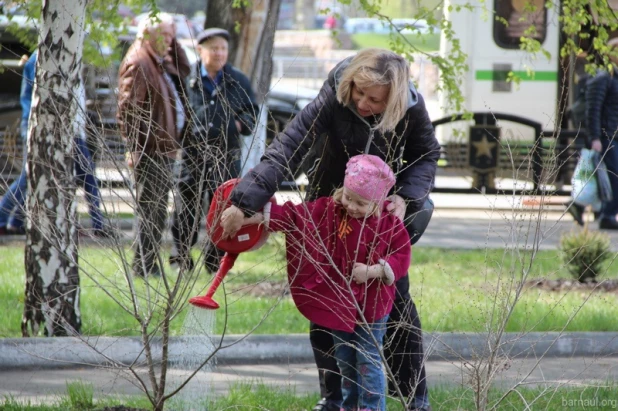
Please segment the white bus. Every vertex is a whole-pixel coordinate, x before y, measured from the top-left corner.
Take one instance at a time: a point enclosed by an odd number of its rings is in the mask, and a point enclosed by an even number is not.
[[[463,51],[467,54],[469,70],[465,74],[460,88],[465,100],[465,109],[472,112],[497,112],[518,115],[538,122],[546,129],[555,129],[557,118],[557,102],[559,78],[558,70],[559,62],[559,37],[558,6],[549,9],[544,6],[545,0],[488,0],[483,3],[479,1],[453,0],[445,0],[445,18],[449,20]],[[520,37],[524,36],[524,31],[533,25],[537,33],[531,37],[540,41],[542,46],[552,56],[548,59],[539,53],[535,59],[530,53],[520,50]],[[441,55],[448,58],[452,44],[442,36],[440,50]],[[440,102],[443,115],[454,114],[443,95]],[[511,71],[522,80],[519,84],[507,80],[507,76]],[[449,11],[468,3],[477,4],[470,10],[463,8],[458,11]],[[525,11],[525,5],[530,1],[538,9],[534,12]],[[503,23],[502,19],[508,22],[508,27]]]
[[[453,30],[462,50],[467,56],[467,69],[460,84],[465,110],[474,113],[489,113],[485,117],[477,116],[476,124],[471,121],[449,122],[436,127],[436,135],[444,148],[442,162],[443,168],[452,170],[452,175],[473,174],[473,188],[506,189],[517,186],[528,191],[531,187],[562,191],[563,185],[569,185],[576,151],[571,144],[574,140],[581,144],[583,134],[569,128],[566,110],[572,103],[575,77],[575,57],[561,59],[560,52],[562,35],[559,18],[561,5],[559,0],[487,0],[483,2],[476,0],[444,0],[445,18],[451,22]],[[522,37],[531,37],[539,41],[546,53],[532,53],[522,50],[520,46]],[[450,107],[447,97],[441,92],[436,120],[458,114]],[[447,59],[452,50],[452,44],[443,34],[440,47],[441,56]],[[555,173],[548,167],[553,152],[558,159],[559,172]],[[520,82],[508,81],[509,72],[518,77]],[[538,123],[536,129],[527,123]],[[590,43],[590,39],[582,37],[582,41]],[[522,120],[507,118],[517,116]]]

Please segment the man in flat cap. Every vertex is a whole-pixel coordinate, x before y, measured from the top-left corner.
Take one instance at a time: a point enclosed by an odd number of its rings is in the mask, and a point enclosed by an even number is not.
[[[258,114],[258,108],[250,82],[246,76],[227,62],[229,34],[226,30],[219,28],[208,28],[198,35],[197,40],[200,59],[193,67],[188,78],[187,91],[191,121],[189,125],[190,135],[183,140],[182,165],[178,183],[179,197],[175,203],[172,225],[174,244],[169,263],[179,265],[181,269],[192,270],[195,265],[190,255],[191,248],[197,241],[201,220],[204,195],[207,194],[210,201],[216,188],[222,183],[229,179],[238,177],[241,168],[240,159],[240,148],[241,134],[251,134]],[[216,272],[222,253],[209,243],[206,247],[205,262],[206,268],[211,272]]]

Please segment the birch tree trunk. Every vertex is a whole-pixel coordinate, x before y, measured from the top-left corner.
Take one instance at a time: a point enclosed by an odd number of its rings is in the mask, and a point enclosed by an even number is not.
[[[46,336],[65,336],[81,332],[81,317],[79,307],[80,288],[77,261],[76,207],[73,156],[73,141],[77,132],[78,92],[81,80],[82,54],[86,5],[87,0],[43,0],[42,7],[36,76],[29,125],[27,176],[29,187],[27,201],[27,237],[25,255],[26,279],[25,303],[22,325],[22,336],[38,335],[42,326]]]

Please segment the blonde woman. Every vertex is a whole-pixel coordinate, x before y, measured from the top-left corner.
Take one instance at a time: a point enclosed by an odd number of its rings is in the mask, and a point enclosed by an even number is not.
[[[396,182],[389,198],[390,204],[387,210],[404,221],[413,243],[417,241],[432,213],[424,213],[426,218],[413,218],[423,209],[433,185],[440,149],[422,97],[410,80],[409,63],[402,57],[390,51],[379,49],[366,49],[341,62],[331,71],[318,96],[298,114],[268,148],[261,162],[243,178],[231,195],[232,206],[224,213],[222,224],[226,233],[231,236],[241,227],[244,218],[261,209],[270,199],[282,181],[290,178],[299,168],[306,172],[309,179],[307,200],[328,196],[343,183],[346,164],[351,157],[361,154],[373,154],[384,160],[395,172]],[[396,282],[397,293],[386,336],[385,351],[401,392],[410,398],[411,409],[420,410],[430,409],[426,386],[420,323],[416,309],[409,296],[409,280],[407,275]],[[311,323],[310,337],[320,375],[322,398],[314,410],[335,410],[341,401],[340,375],[335,359],[327,353],[333,352],[333,340],[331,332]]]

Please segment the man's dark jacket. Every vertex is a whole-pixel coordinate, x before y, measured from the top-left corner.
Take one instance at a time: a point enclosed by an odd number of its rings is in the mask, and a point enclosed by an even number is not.
[[[433,186],[440,149],[422,97],[410,82],[409,89],[409,102],[407,112],[394,131],[385,134],[373,130],[369,121],[359,115],[353,107],[340,104],[336,97],[336,89],[342,72],[350,62],[350,57],[340,63],[331,71],[318,96],[298,114],[268,148],[260,163],[243,178],[232,194],[231,202],[249,213],[260,210],[271,197],[281,182],[292,177],[293,173],[300,167],[307,173],[310,182],[309,199],[331,195],[334,190],[342,185],[347,161],[352,156],[364,153],[368,140],[374,135],[368,152],[380,157],[390,164],[398,177],[394,192],[409,201],[407,214],[420,210]],[[373,123],[378,119],[371,118]]]
[[[618,129],[618,76],[616,73],[618,67],[614,67],[614,75],[602,70],[593,77],[588,79],[586,86],[586,125],[589,143],[596,139],[613,139]]]
[[[206,140],[208,144],[223,148],[227,146],[227,150],[240,148],[240,134],[236,126],[235,120],[239,120],[242,127],[241,134],[251,134],[255,125],[258,109],[250,82],[244,74],[229,64],[223,67],[223,77],[221,82],[210,95],[203,86],[200,68],[201,62],[197,62],[192,68],[188,81],[187,94],[192,117],[190,126],[191,138],[200,141]]]

